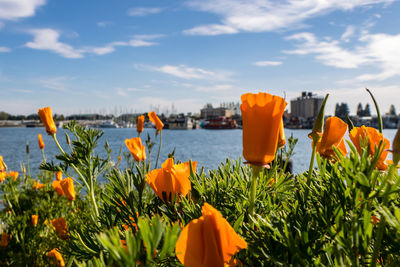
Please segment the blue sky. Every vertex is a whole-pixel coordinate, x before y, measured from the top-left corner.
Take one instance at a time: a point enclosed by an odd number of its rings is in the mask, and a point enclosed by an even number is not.
[[[289,100],[299,95],[301,91],[312,91],[321,96],[330,93],[327,113],[332,113],[335,102],[347,102],[354,114],[358,103],[371,103],[364,87],[370,88],[376,96],[383,112],[387,112],[391,103],[400,111],[400,2],[392,0],[289,0],[285,1],[263,0],[161,0],[112,1],[100,0],[0,0],[0,109],[13,114],[34,114],[38,107],[51,106],[55,113],[65,114],[95,112],[106,113],[145,112],[155,109],[160,112],[196,112],[207,103],[238,102],[242,93],[263,91],[283,96]]]

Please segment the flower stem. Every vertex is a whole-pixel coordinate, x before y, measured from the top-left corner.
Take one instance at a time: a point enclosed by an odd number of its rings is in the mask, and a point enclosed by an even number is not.
[[[88,182],[81,173],[76,166],[72,163],[70,163],[70,164],[78,175],[79,175],[82,181],[85,185],[92,201],[92,203],[94,207],[95,214],[98,218],[99,214],[97,204],[95,199],[94,190],[94,186],[90,186]],[[65,151],[63,150],[56,137],[56,134],[53,134],[52,136],[55,142],[62,154],[67,155]]]
[[[44,153],[44,149],[41,149],[43,160],[43,162],[46,162],[46,158]]]
[[[313,143],[312,153],[311,157],[310,162],[307,179],[306,183],[305,196],[304,201],[306,201],[308,197],[309,193],[310,186],[312,177],[313,170],[315,157],[316,149],[316,142]]]
[[[162,141],[162,129],[160,132],[160,140],[158,152],[155,165],[155,169],[157,169],[159,159],[161,151]]]
[[[257,179],[262,168],[263,167],[259,166],[251,165],[252,171],[252,175],[251,179],[249,203],[249,216],[253,217],[254,215],[254,210],[256,195]],[[250,223],[251,227],[253,224],[254,223]]]

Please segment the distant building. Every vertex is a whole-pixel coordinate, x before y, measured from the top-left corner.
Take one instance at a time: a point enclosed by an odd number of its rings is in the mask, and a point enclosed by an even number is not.
[[[201,108],[201,115],[200,113],[201,118],[206,119],[216,118],[223,117],[232,117],[232,110],[228,108],[224,107],[213,108],[211,104],[207,104],[202,110]]]
[[[323,98],[319,97],[317,97],[310,92],[307,92],[303,91],[300,96],[295,99],[291,100],[291,116],[293,117],[309,119],[310,118],[315,118],[318,114],[319,110],[322,105],[323,101]]]

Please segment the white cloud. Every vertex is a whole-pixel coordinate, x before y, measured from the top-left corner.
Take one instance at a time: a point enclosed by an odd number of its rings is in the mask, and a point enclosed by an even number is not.
[[[36,9],[45,4],[47,2],[44,0],[0,0],[0,20],[17,20],[15,19],[30,17],[35,15]]]
[[[369,61],[365,56],[358,53],[354,53],[354,51],[350,51],[341,47],[339,41],[320,41],[314,34],[306,32],[295,34],[286,38],[288,40],[293,40],[301,42],[297,49],[283,52],[289,54],[305,55],[310,54],[315,54],[316,59],[322,62],[323,64],[340,68],[356,68],[360,66],[360,65]]]
[[[303,1],[295,0],[276,1],[266,0],[187,0],[186,5],[194,9],[215,14],[219,16],[221,20],[220,24],[201,25],[184,31],[184,34],[199,35],[207,35],[230,34],[237,33],[242,31],[249,32],[255,32],[274,31],[302,26],[302,23],[308,19],[312,18],[336,11],[345,11],[352,10],[359,7],[366,7],[378,4],[390,4],[396,0],[354,0],[350,1],[346,0],[301,0]]]
[[[352,25],[349,25],[346,29],[346,31],[342,34],[341,39],[342,40],[346,42],[349,42],[351,37],[355,34],[355,32],[356,28]]]
[[[10,48],[2,46],[0,46],[0,53],[5,52],[9,52],[12,50]]]
[[[67,58],[81,58],[84,56],[83,53],[84,51],[77,49],[75,49],[71,46],[67,44],[63,43],[58,40],[60,35],[57,30],[49,29],[37,29],[29,31],[34,37],[34,41],[26,43],[26,46],[33,49],[44,50],[48,50]]]
[[[143,7],[139,8],[132,8],[128,10],[128,15],[133,16],[144,16],[152,14],[156,14],[162,12],[163,10],[163,8],[153,7],[155,8],[146,8]]]
[[[355,46],[351,49],[344,48],[340,42],[336,40],[332,40],[328,42],[319,40],[315,35],[311,33],[304,32],[287,37],[288,40],[295,40],[300,42],[296,50],[282,51],[289,54],[308,55],[314,55],[316,59],[326,65],[341,68],[358,68],[364,66],[371,66],[379,69],[377,73],[369,73],[358,76],[355,80],[364,81],[369,81],[374,80],[381,81],[396,76],[400,76],[400,55],[397,48],[400,47],[400,34],[396,35],[384,34],[370,34],[366,31],[358,40],[362,45]]]
[[[282,64],[282,62],[280,61],[256,61],[258,62],[254,62],[253,65],[261,67],[272,66],[278,66]]]
[[[59,31],[52,29],[48,28],[46,29],[36,29],[28,31],[34,36],[34,40],[25,44],[25,46],[33,49],[44,50],[48,50],[58,54],[66,58],[83,58],[86,54],[91,53],[89,54],[103,55],[114,52],[117,46],[133,46],[131,47],[150,46],[156,45],[159,43],[147,41],[148,40],[153,40],[165,36],[160,34],[146,35],[137,35],[127,42],[116,41],[105,45],[96,47],[94,46],[86,46],[82,48],[75,48],[68,44],[59,41],[60,35]]]
[[[191,29],[185,30],[183,32],[184,34],[191,35],[209,35],[211,36],[223,34],[234,34],[239,32],[239,30],[233,27],[227,25],[223,25],[214,24],[210,25],[198,26]]]
[[[158,45],[158,43],[150,40],[152,40],[164,37],[164,35],[160,34],[153,34],[151,35],[135,35],[132,37],[134,38],[129,41],[129,45],[135,47],[147,46],[151,46]]]
[[[180,65],[166,65],[159,67],[136,64],[135,67],[139,69],[149,70],[156,71],[173,76],[183,79],[189,80],[194,79],[214,81],[230,80],[232,73],[225,71],[215,71],[207,70],[200,68],[190,67],[182,64]]]

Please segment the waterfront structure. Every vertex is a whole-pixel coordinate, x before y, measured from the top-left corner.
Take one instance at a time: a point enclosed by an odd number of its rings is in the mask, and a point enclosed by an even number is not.
[[[309,92],[303,91],[300,96],[295,99],[291,100],[291,116],[294,117],[306,119],[315,118],[318,114],[319,110],[322,105],[323,101],[323,99],[324,98],[315,96],[312,92]]]
[[[200,117],[203,119],[210,119],[214,118],[225,117],[229,118],[232,117],[232,110],[226,107],[223,107],[213,108],[211,104],[207,104],[202,110],[201,108]]]

